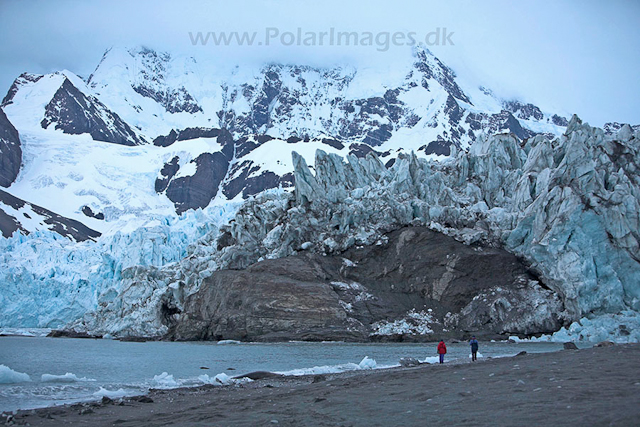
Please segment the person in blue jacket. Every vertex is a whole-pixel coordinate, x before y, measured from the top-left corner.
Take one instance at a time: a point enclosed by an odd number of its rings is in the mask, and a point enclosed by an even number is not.
[[[476,361],[477,360],[477,356],[478,348],[479,346],[475,336],[472,336],[472,339],[468,342],[470,342],[471,349],[472,361]]]

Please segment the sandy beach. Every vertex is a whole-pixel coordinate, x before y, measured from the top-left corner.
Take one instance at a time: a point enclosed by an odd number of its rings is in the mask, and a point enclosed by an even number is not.
[[[519,426],[523,425],[628,426],[637,425],[640,417],[640,344],[631,344],[578,350],[564,350],[554,353],[527,354],[513,357],[430,365],[426,364],[410,368],[350,372],[339,374],[263,379],[244,384],[227,386],[209,386],[187,389],[153,390],[144,398],[126,398],[120,401],[88,403],[18,412],[8,425],[56,426],[386,426],[465,425]],[[9,419],[3,414],[2,424]]]

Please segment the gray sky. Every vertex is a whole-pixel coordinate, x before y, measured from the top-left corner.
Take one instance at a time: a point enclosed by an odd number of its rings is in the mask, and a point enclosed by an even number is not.
[[[299,27],[303,33],[329,30],[379,33],[412,32],[419,41],[437,28],[446,28],[454,45],[435,46],[430,49],[465,79],[489,87],[502,97],[516,97],[534,103],[547,110],[578,114],[592,124],[600,126],[608,121],[640,123],[640,24],[640,1],[455,1],[313,1],[228,1],[221,2],[169,1],[22,1],[0,0],[0,14],[3,18],[0,35],[0,92],[4,95],[15,78],[23,71],[43,73],[66,69],[88,77],[108,47],[145,45],[158,50],[191,54],[196,57],[240,64],[257,64],[268,61],[294,62],[315,65],[350,64],[376,66],[408,61],[411,49],[406,46],[391,46],[385,51],[369,46],[285,46],[274,37],[269,46],[193,46],[188,33],[216,31],[257,32],[257,40],[264,40],[266,28],[295,33]]]

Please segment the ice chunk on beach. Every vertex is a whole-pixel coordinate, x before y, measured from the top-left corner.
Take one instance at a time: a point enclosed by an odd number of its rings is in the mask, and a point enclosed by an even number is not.
[[[281,375],[290,376],[317,375],[337,373],[356,370],[360,369],[359,365],[354,363],[346,363],[348,364],[315,366],[310,368],[306,368],[296,369],[288,371],[279,371],[274,372]]]
[[[358,365],[360,369],[375,369],[377,364],[375,360],[371,359],[367,356],[366,355]]]
[[[97,398],[107,397],[111,399],[116,399],[124,397],[128,395],[126,391],[125,390],[121,388],[117,390],[113,391],[112,390],[108,390],[102,387],[100,387],[100,388],[97,392],[93,393],[93,396]]]
[[[439,363],[439,356],[429,356],[424,359],[419,361],[422,363],[427,363],[432,364]]]
[[[476,354],[478,358],[482,358],[484,356],[479,352],[476,353]],[[472,358],[472,356],[470,353],[468,357],[471,358]]]
[[[88,382],[97,381],[94,379],[89,379],[85,377],[79,379],[75,374],[71,373],[67,373],[63,375],[42,374],[41,378],[41,382],[63,382],[67,383],[80,382]]]
[[[178,384],[174,378],[173,375],[168,374],[167,372],[163,372],[162,374],[154,376],[153,381],[157,386],[164,388],[178,387]]]
[[[206,384],[217,385],[226,385],[230,384],[232,379],[225,373],[221,373],[211,378],[208,374],[200,375],[198,378],[200,381]]]
[[[216,385],[228,385],[232,384],[245,383],[253,381],[249,378],[242,378],[238,379],[230,377],[226,373],[221,373],[213,377],[208,376],[210,375],[205,374],[198,377],[199,380],[205,384]]]
[[[28,374],[15,371],[8,367],[4,365],[0,365],[0,384],[8,384],[25,382],[29,382],[32,380]]]

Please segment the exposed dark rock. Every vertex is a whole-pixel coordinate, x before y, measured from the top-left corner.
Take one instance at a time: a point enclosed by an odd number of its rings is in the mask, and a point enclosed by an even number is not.
[[[575,343],[571,342],[567,342],[563,343],[563,349],[568,350],[577,350],[578,348]]]
[[[165,108],[168,113],[176,113],[185,112],[193,114],[203,111],[197,102],[187,90],[182,86],[175,88],[171,88],[164,84],[166,71],[166,65],[171,60],[171,56],[166,53],[158,53],[148,48],[144,47],[135,53],[141,58],[145,65],[139,70],[140,81],[132,87],[136,92],[145,97],[152,99]]]
[[[454,98],[450,95],[449,95],[445,104],[444,109],[445,114],[448,116],[450,121],[454,123],[458,123],[461,119],[463,115],[463,111],[462,110]]]
[[[226,175],[229,163],[229,159],[221,152],[214,153],[204,153],[192,160],[196,165],[197,169],[194,175],[172,179],[166,189],[166,195],[174,204],[178,213],[186,212],[186,210],[206,207],[216,195],[220,184]]]
[[[344,144],[337,140],[329,138],[323,138],[321,142],[339,150],[343,149],[344,148]]]
[[[450,141],[440,140],[430,142],[427,146],[422,147],[420,148],[425,150],[425,154],[429,155],[430,154],[443,155],[447,156],[450,155],[452,143]]]
[[[0,107],[4,107],[13,103],[13,99],[15,95],[23,84],[34,83],[41,79],[43,75],[32,74],[28,73],[23,73],[15,80],[1,103]]]
[[[375,150],[368,145],[364,144],[357,143],[353,143],[349,146],[350,150],[350,154],[354,155],[359,158],[363,158],[372,151],[379,157],[383,156],[383,153]]]
[[[179,132],[177,139],[179,141],[190,140],[198,138],[217,138],[221,134],[222,130],[217,128],[206,128],[199,127],[195,128],[186,128]]]
[[[72,330],[52,330],[46,337],[61,338],[74,338],[97,339],[101,339],[102,336],[91,335],[85,332],[79,332]]]
[[[22,158],[22,153],[20,140],[18,132],[8,119],[2,109],[0,109],[0,186],[5,187],[9,187],[15,180],[18,175],[21,166]]]
[[[150,87],[146,87],[141,85],[133,86],[134,90],[141,95],[152,99],[165,108],[167,112],[172,113],[186,112],[194,114],[192,113],[202,112],[202,109],[184,87],[181,87],[175,90],[163,90],[157,91]]]
[[[264,134],[266,135],[260,135],[256,136],[256,141],[257,139],[258,143],[262,144],[269,141],[274,139],[274,137]]]
[[[90,228],[80,222],[69,218],[63,217],[42,207],[26,202],[4,191],[0,190],[0,202],[17,210],[26,206],[36,214],[43,217],[42,223],[44,228],[47,228],[64,236],[77,241],[82,241],[99,237],[102,234]],[[28,230],[24,229],[20,221],[22,218],[16,218],[6,213],[0,207],[0,227],[4,237],[10,237],[14,231],[19,230],[28,235]],[[29,214],[22,214],[26,216]]]
[[[283,376],[283,375],[270,372],[266,371],[254,371],[256,372],[251,372],[243,375],[232,377],[235,379],[242,379],[247,378],[255,381],[256,380],[279,378]]]
[[[263,171],[260,175],[254,176],[249,175],[260,170],[260,166],[255,165],[252,161],[246,160],[240,163],[236,163],[229,173],[230,176],[236,177],[224,183],[222,190],[224,194],[227,198],[231,199],[242,193],[243,199],[267,189],[280,187],[287,188],[293,186],[294,182],[293,173],[287,173],[281,177],[270,171]]]
[[[95,97],[85,95],[72,84],[66,77],[63,83],[45,108],[45,117],[40,124],[46,130],[51,124],[55,124],[55,129],[59,129],[68,134],[78,134],[89,133],[94,140],[114,143],[124,145],[137,145],[145,143],[117,114],[111,111]]]
[[[545,117],[540,108],[530,103],[524,104],[516,100],[504,102],[504,108],[515,115],[518,118],[526,120],[541,120]]]
[[[165,191],[171,179],[173,178],[180,168],[179,164],[179,160],[180,160],[178,156],[174,156],[169,162],[165,163],[163,167],[160,172],[161,177],[157,178],[155,182],[155,190],[157,193],[161,193]]]
[[[279,340],[389,340],[373,324],[406,318],[412,312],[430,309],[432,333],[420,336],[402,336],[401,340],[430,340],[468,330],[469,325],[482,325],[481,329],[474,329],[475,336],[487,338],[528,331],[527,325],[514,323],[513,318],[524,318],[538,312],[520,293],[528,289],[528,281],[533,280],[526,267],[515,256],[496,248],[466,246],[449,237],[422,227],[408,227],[388,234],[389,243],[350,249],[341,256],[323,256],[310,253],[278,259],[261,261],[243,270],[225,270],[215,272],[205,280],[197,292],[187,297],[182,312],[168,334],[168,338],[179,340],[217,340],[226,339],[268,341]],[[509,298],[512,294],[524,300],[504,309],[504,313],[486,318],[483,311],[466,313],[455,320],[451,315],[459,314],[481,295],[488,295],[498,290],[504,290],[500,297]],[[540,322],[561,323],[558,319],[540,319]]]
[[[568,120],[564,117],[559,116],[554,114],[551,119],[552,119],[553,124],[558,125],[556,126],[561,126],[565,127],[568,126]]]
[[[171,145],[177,140],[178,136],[178,135],[176,131],[172,129],[170,133],[168,135],[164,136],[159,136],[152,141],[155,146],[166,147]]]
[[[403,367],[413,367],[418,366],[422,363],[419,360],[412,357],[409,357],[405,358],[401,358],[399,362],[399,364]]]
[[[88,206],[83,206],[82,209],[83,214],[87,215],[86,216],[100,220],[104,220],[104,214],[100,212],[96,213],[94,213],[92,209]]]
[[[614,122],[609,122],[604,124],[603,129],[605,133],[605,134],[610,135],[616,133],[625,125],[624,123]],[[631,128],[633,132],[637,132],[640,131],[640,124],[636,124],[638,125],[630,125]]]
[[[390,139],[392,135],[390,131],[394,129],[390,125],[386,124],[382,124],[376,129],[367,132],[365,137],[362,142],[371,146],[377,146],[381,145],[385,142]]]
[[[414,67],[421,72],[426,79],[433,78],[439,82],[451,96],[467,103],[473,105],[467,96],[456,83],[455,79],[456,75],[451,69],[442,63],[439,59],[434,56],[431,56],[431,52],[427,50],[419,50],[417,53],[417,60],[414,64]]]

